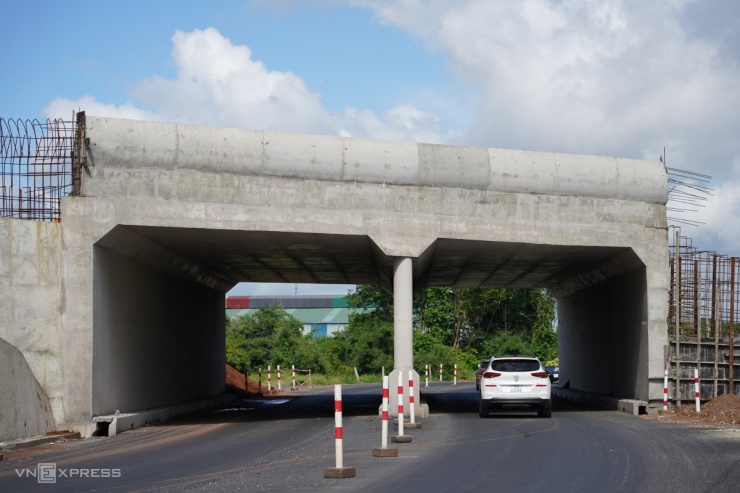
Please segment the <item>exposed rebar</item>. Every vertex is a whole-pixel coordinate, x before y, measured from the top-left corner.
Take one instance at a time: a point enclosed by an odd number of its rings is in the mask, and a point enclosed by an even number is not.
[[[75,125],[74,121],[50,120],[42,123],[38,120],[0,119],[0,217],[53,221],[60,221],[60,198],[73,193],[73,177],[72,162],[74,154],[74,137]]]

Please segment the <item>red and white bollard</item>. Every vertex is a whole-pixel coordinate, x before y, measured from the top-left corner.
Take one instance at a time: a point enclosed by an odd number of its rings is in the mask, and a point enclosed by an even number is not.
[[[336,468],[343,468],[343,439],[342,416],[342,406],[341,385],[335,385],[335,400],[334,404],[335,416],[335,440],[336,462]]]
[[[268,393],[271,392],[271,366],[268,366],[267,375],[268,389]]]
[[[355,477],[356,473],[355,468],[344,467],[343,462],[343,440],[342,417],[342,404],[341,385],[335,385],[335,399],[334,403],[335,415],[335,449],[336,453],[335,468],[326,468],[324,474],[324,478],[342,478]]]
[[[694,370],[695,393],[695,409],[698,414],[700,411],[700,387],[698,373],[698,369]]]
[[[409,379],[408,383],[409,395],[409,412],[411,428],[413,428],[415,424],[415,407],[414,403],[415,399],[414,390],[414,382],[413,378],[414,372],[409,370]]]
[[[403,371],[399,369],[398,378],[398,385],[397,389],[398,401],[398,435],[400,436],[404,435],[403,430],[404,413],[403,398],[404,393],[403,390],[403,378],[402,380]]]
[[[403,388],[403,370],[398,370],[398,384],[397,388],[398,408],[398,435],[392,437],[392,442],[406,443],[411,441],[412,437],[408,435],[404,435],[404,416],[403,397],[404,393]]]
[[[295,365],[292,365],[292,388],[295,389],[296,387],[296,374]]]
[[[277,365],[277,375],[278,391],[281,391],[281,372],[280,365]]]
[[[429,381],[429,366],[427,363],[425,366],[425,387],[428,387]]]
[[[668,410],[668,370],[666,369],[664,373],[664,378],[663,399],[663,410],[666,411]]]
[[[440,364],[439,373],[439,380],[441,383],[443,376],[443,366],[444,365]]]
[[[387,448],[388,438],[388,411],[389,391],[389,387],[388,376],[384,374],[383,379],[382,402],[382,423],[381,446],[383,448]]]
[[[388,448],[388,420],[389,382],[389,378],[387,375],[383,375],[382,404],[382,410],[381,417],[382,421],[381,442],[381,449],[375,448],[372,451],[372,455],[376,457],[398,457],[398,452],[396,448]]]
[[[453,375],[453,385],[457,385],[457,364],[454,364]]]
[[[258,370],[258,381],[259,379],[258,386],[261,393],[262,377],[262,370],[260,367]]]

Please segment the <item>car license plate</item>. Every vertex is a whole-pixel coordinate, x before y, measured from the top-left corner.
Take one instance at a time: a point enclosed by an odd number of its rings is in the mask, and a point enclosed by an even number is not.
[[[511,392],[514,393],[522,392],[522,386],[514,385],[515,386],[511,386]]]

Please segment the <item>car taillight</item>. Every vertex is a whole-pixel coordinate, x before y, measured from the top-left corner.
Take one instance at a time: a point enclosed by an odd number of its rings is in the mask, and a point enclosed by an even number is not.
[[[501,376],[501,373],[497,372],[485,372],[483,375],[484,378],[492,378],[496,377]]]
[[[540,372],[534,372],[533,371],[532,376],[542,378],[548,378],[548,376],[547,372],[543,371],[538,371]]]

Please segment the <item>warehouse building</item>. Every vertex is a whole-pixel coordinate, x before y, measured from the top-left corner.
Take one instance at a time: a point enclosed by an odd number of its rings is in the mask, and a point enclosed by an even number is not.
[[[341,331],[348,325],[349,315],[358,310],[350,308],[345,296],[317,295],[307,295],[303,296],[226,296],[226,315],[228,319],[252,314],[260,308],[281,305],[286,312],[300,321],[303,325],[303,334],[312,334],[316,337],[327,337]]]

